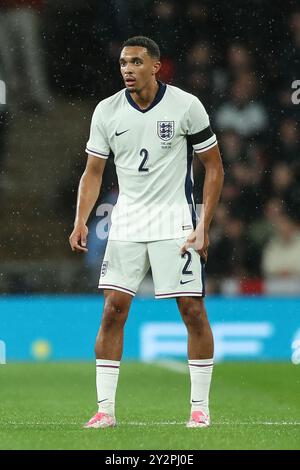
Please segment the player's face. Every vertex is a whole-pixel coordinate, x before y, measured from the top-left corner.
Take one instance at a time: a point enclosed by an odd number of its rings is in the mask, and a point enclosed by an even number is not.
[[[149,55],[146,48],[138,46],[127,46],[122,49],[120,57],[120,70],[127,89],[132,93],[141,91],[149,85],[160,67],[160,62],[153,58]]]

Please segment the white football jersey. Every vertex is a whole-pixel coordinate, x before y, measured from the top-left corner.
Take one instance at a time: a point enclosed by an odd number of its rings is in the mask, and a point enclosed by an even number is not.
[[[145,110],[141,110],[133,100],[128,90],[124,89],[100,102],[97,106],[92,117],[90,136],[86,149],[87,154],[102,158],[108,158],[110,154],[114,155],[119,187],[119,196],[112,213],[112,223],[109,236],[110,240],[142,242],[185,237],[195,228],[196,218],[193,197],[192,152],[187,150],[190,143],[196,152],[203,152],[217,144],[216,137],[210,127],[209,118],[204,107],[197,97],[176,87],[159,83],[159,89],[153,103]]]

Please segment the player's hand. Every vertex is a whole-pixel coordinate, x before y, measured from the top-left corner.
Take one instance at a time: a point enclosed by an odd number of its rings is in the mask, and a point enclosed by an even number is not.
[[[72,251],[81,252],[87,252],[88,250],[86,247],[87,243],[88,227],[84,224],[77,224],[79,225],[75,225],[74,229],[69,238],[69,241]]]
[[[201,226],[197,226],[195,230],[190,234],[181,249],[181,254],[184,254],[190,247],[197,251],[201,258],[203,258],[204,262],[207,262],[209,241],[208,231]]]

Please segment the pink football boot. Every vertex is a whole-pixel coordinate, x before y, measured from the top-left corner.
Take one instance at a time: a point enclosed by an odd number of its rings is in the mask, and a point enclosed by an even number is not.
[[[199,427],[203,428],[211,426],[210,425],[210,418],[207,414],[200,410],[198,411],[193,411],[191,414],[190,420],[187,422],[186,427],[190,428]]]
[[[83,427],[87,429],[91,428],[95,428],[93,429],[112,427],[116,426],[116,419],[106,413],[101,412],[97,412]]]

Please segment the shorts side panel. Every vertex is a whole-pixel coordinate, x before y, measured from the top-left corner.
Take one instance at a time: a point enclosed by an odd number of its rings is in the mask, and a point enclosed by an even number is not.
[[[153,277],[156,298],[163,298],[183,296],[196,296],[205,297],[204,276],[204,266],[199,254],[192,248],[182,256],[180,250],[186,239],[182,238],[178,239],[166,240],[148,243],[148,251]]]
[[[136,242],[124,242],[108,240],[106,249],[101,268],[99,283],[99,288],[120,290],[128,293],[134,296],[139,286],[150,266],[146,243]]]

